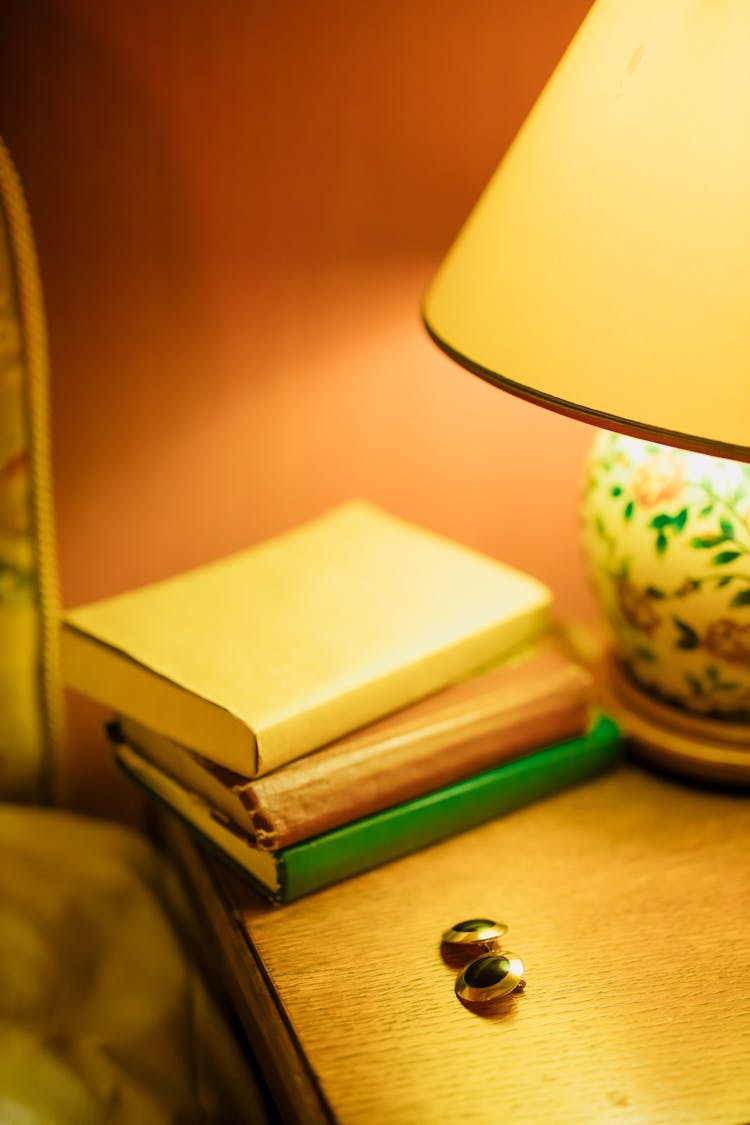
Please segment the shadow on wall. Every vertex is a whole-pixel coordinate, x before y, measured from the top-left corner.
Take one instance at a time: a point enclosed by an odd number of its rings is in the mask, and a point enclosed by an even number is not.
[[[13,36],[6,35],[0,74],[0,125],[23,180],[36,235],[47,311],[52,379],[53,445],[63,598],[66,603],[86,595],[117,536],[127,484],[127,461],[168,457],[171,435],[192,422],[203,392],[207,358],[206,305],[183,177],[166,129],[134,76],[125,72],[118,57],[73,14],[43,0],[11,1],[0,20],[12,25]],[[142,506],[154,501],[144,494],[137,499]]]

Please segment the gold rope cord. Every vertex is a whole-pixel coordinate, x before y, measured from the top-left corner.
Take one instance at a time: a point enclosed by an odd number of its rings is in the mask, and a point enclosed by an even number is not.
[[[47,336],[39,269],[29,215],[19,178],[5,144],[0,140],[0,199],[9,237],[13,278],[19,313],[21,355],[25,371],[23,383],[29,446],[33,544],[39,614],[38,671],[42,726],[45,742],[40,756],[41,766],[38,795],[49,800],[55,793],[65,738],[64,703],[58,651],[59,598],[52,484]]]

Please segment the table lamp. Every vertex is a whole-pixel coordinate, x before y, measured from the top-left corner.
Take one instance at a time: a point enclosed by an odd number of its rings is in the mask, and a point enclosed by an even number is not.
[[[593,445],[583,503],[583,536],[592,579],[614,634],[605,687],[641,753],[674,772],[741,785],[750,785],[750,234],[750,6],[746,0],[597,0],[436,274],[424,299],[423,316],[428,332],[446,353],[479,376],[530,401],[606,428]]]

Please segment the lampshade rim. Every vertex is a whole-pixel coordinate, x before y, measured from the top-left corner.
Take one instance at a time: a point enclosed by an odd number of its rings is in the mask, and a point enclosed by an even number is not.
[[[471,359],[447,343],[432,327],[423,308],[421,315],[423,324],[431,340],[453,361],[491,384],[519,398],[552,411],[585,423],[620,432],[629,436],[681,448],[711,456],[720,457],[742,462],[750,462],[750,447],[703,437],[641,422],[602,411],[549,394],[519,382],[492,370]]]

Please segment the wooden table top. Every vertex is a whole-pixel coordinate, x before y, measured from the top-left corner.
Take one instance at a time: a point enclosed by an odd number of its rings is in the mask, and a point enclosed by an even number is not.
[[[180,843],[199,900],[223,948],[234,998],[285,1119],[350,1125],[483,1125],[603,1125],[746,1125],[750,1120],[750,801],[747,797],[707,792],[624,766],[616,772],[293,904],[272,909],[222,867]],[[464,1007],[453,994],[457,971],[441,954],[440,935],[448,925],[471,916],[492,916],[509,924],[506,946],[525,960],[526,990],[484,1016]]]

